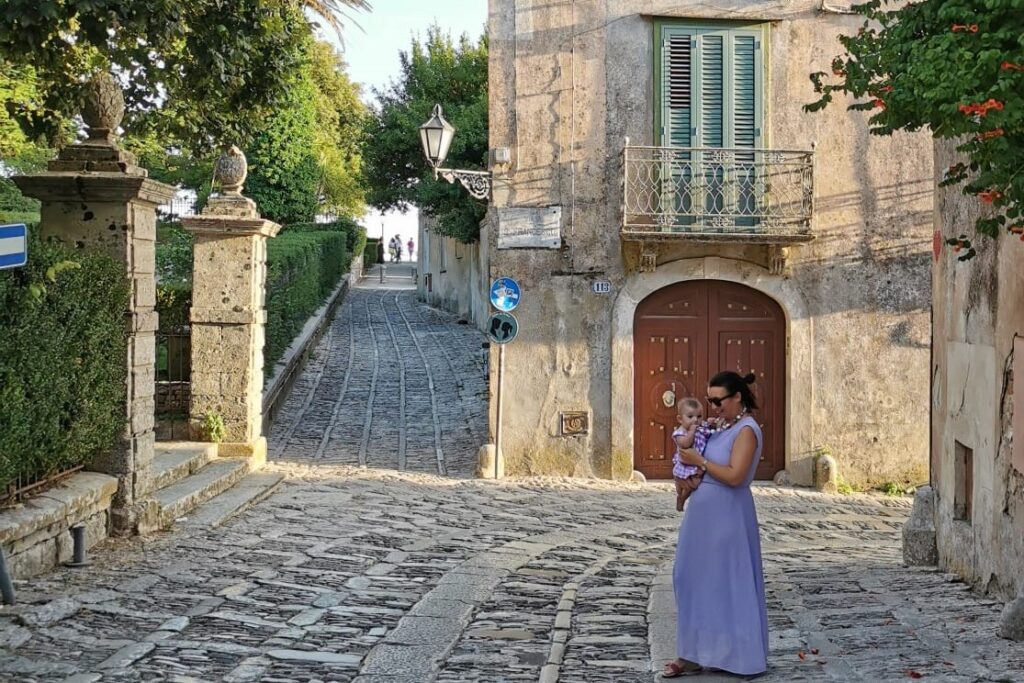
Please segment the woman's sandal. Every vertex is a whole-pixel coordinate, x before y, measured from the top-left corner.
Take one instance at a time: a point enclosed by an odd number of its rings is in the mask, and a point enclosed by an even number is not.
[[[678,659],[666,664],[665,668],[661,674],[661,678],[665,679],[693,675],[701,672],[703,667],[693,662],[683,659]]]

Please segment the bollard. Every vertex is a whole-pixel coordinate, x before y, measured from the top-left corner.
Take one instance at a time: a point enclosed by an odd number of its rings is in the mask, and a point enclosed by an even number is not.
[[[88,566],[92,563],[86,559],[86,528],[85,524],[79,523],[70,528],[73,541],[73,557],[71,561],[65,563],[65,566],[71,568],[79,568]]]
[[[4,604],[12,606],[16,604],[15,594],[13,584],[9,574],[4,551],[2,545],[0,545],[0,593]]]

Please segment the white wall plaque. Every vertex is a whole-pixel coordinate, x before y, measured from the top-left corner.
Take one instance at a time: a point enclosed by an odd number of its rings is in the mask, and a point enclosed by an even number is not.
[[[543,249],[559,249],[561,245],[561,206],[553,207],[511,207],[498,209],[498,235],[497,248],[502,249],[524,248]]]

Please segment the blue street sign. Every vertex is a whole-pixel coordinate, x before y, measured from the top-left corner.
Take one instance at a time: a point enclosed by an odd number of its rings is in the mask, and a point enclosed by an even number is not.
[[[521,295],[521,290],[519,285],[513,278],[498,278],[492,282],[490,293],[490,300],[492,305],[500,311],[505,312],[509,312],[513,310],[518,306]]]
[[[16,268],[25,266],[27,262],[27,229],[25,224],[15,224],[11,225],[0,226],[0,269]]]

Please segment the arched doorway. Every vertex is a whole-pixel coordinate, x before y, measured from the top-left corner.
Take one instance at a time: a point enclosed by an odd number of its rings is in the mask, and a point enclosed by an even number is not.
[[[756,477],[768,480],[785,467],[786,318],[779,304],[761,292],[737,283],[713,280],[694,280],[675,284],[654,292],[636,306],[634,324],[634,467],[649,478],[662,479],[671,478],[671,463],[674,450],[670,435],[676,424],[675,400],[693,396],[703,400],[708,379],[718,370],[731,369],[743,374],[753,372],[758,376],[754,391],[761,408],[755,415],[763,430],[765,442]]]

